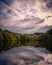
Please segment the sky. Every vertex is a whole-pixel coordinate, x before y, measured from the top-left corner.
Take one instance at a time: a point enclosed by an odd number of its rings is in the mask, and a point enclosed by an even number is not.
[[[0,0],[0,28],[12,31],[12,32],[21,33],[32,33],[41,32],[45,32],[49,29],[52,28],[52,0]]]

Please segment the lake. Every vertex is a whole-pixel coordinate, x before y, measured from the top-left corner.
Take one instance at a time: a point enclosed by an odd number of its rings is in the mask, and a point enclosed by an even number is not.
[[[52,55],[49,51],[44,48],[37,47],[29,46],[23,46],[19,47],[16,47],[6,51],[2,51],[0,54],[0,65],[52,65]]]

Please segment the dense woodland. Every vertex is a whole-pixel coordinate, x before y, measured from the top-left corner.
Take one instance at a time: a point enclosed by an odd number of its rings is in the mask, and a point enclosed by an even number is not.
[[[9,49],[14,47],[23,46],[29,46],[40,47],[44,47],[49,50],[52,51],[52,29],[49,30],[45,33],[38,33],[30,34],[26,34],[14,33],[7,30],[4,30],[0,29],[0,51]]]

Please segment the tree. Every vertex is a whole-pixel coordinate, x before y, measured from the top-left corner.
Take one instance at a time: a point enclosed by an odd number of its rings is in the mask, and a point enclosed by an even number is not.
[[[3,46],[4,40],[3,36],[0,30],[0,51],[1,51]]]

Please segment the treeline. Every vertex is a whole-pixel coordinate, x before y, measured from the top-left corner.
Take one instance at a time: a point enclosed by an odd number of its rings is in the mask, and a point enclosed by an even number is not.
[[[34,44],[35,41],[37,41],[38,36],[34,34],[24,34],[14,33],[7,30],[4,30],[0,29],[0,51],[3,50],[9,49],[17,46],[26,46],[31,45],[32,46],[36,46],[36,43]]]
[[[38,40],[39,40],[40,47],[44,47],[52,52],[52,29],[49,30],[45,33],[40,35]]]
[[[40,33],[28,34],[24,34],[14,33],[7,30],[4,30],[0,29],[0,52],[1,50],[5,50],[18,46],[38,46],[47,48],[47,49],[52,51],[52,29],[47,31],[46,33]]]

